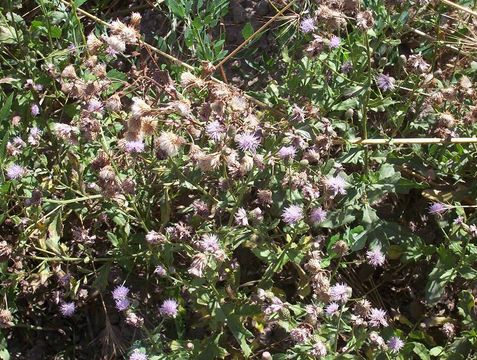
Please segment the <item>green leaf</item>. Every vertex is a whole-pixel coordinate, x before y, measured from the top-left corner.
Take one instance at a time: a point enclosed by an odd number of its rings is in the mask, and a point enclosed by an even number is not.
[[[244,39],[245,40],[249,38],[249,37],[253,35],[254,31],[253,27],[249,21],[243,28],[241,32]]]
[[[182,19],[185,19],[186,17],[186,11],[179,1],[175,0],[167,0],[166,3],[167,6],[172,13]]]
[[[111,267],[111,263],[107,263],[105,264],[99,268],[97,277],[95,279],[92,285],[94,288],[100,291],[104,291],[106,288],[108,284],[108,279]]]
[[[88,1],[89,0],[75,0],[75,5],[78,7],[82,5]]]
[[[429,352],[426,347],[423,344],[415,342],[411,344],[415,345],[414,346],[413,351],[416,355],[418,355],[420,359],[425,360],[430,360],[430,357]]]
[[[446,285],[451,281],[455,279],[457,272],[453,268],[449,269],[439,260],[436,266],[433,270],[429,276],[428,282],[425,288],[425,296],[427,301],[430,306],[432,306],[439,302],[445,290]]]

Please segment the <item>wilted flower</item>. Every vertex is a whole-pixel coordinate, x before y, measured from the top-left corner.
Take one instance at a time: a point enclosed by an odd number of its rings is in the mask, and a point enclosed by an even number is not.
[[[448,210],[448,206],[442,203],[435,202],[429,206],[429,214],[434,215],[440,215],[447,211]]]
[[[345,74],[346,74],[352,71],[353,67],[352,62],[350,61],[345,61],[341,66],[341,72]]]
[[[238,134],[235,138],[235,139],[238,144],[239,148],[243,151],[247,151],[256,152],[257,149],[260,144],[260,139],[256,136],[250,133],[241,133],[243,134]]]
[[[133,97],[133,103],[131,107],[131,113],[132,117],[139,118],[146,115],[151,111],[151,107],[146,103],[146,101],[138,97]]]
[[[311,355],[318,358],[323,357],[327,355],[327,350],[325,344],[321,341],[319,340],[318,339],[311,350]]]
[[[31,107],[31,115],[34,116],[38,116],[40,113],[40,109],[38,105],[36,104],[32,104]]]
[[[316,207],[318,208],[314,208],[311,212],[310,217],[311,222],[315,224],[319,224],[320,223],[326,219],[327,212],[320,207]]]
[[[332,316],[334,315],[338,312],[339,308],[339,306],[336,302],[332,302],[325,308],[325,312],[328,316]]]
[[[138,328],[142,326],[144,323],[144,318],[138,315],[131,311],[129,311],[126,316],[126,318],[125,320],[128,325]]]
[[[113,35],[111,36],[105,36],[104,39],[105,41],[108,45],[108,53],[111,55],[115,55],[119,53],[123,53],[126,49],[126,44],[119,36]]]
[[[371,310],[371,304],[368,300],[364,299],[362,299],[356,303],[354,307],[354,310],[360,317],[367,318]]]
[[[295,205],[290,205],[289,207],[285,208],[282,214],[282,218],[285,223],[290,224],[288,225],[294,224],[299,221],[303,218],[303,210],[301,206]]]
[[[333,197],[339,194],[343,195],[346,194],[346,189],[345,191],[346,184],[345,180],[342,177],[338,175],[334,177],[332,176],[326,178],[325,183],[326,188],[332,192]]]
[[[287,159],[292,159],[294,158],[296,154],[296,150],[295,147],[291,146],[282,146],[278,152],[278,156],[282,159],[286,160]]]
[[[449,322],[445,323],[444,323],[442,327],[442,330],[446,336],[450,339],[454,337],[455,333],[455,326],[451,323],[447,323]]]
[[[306,114],[304,109],[295,104],[292,107],[292,112],[291,116],[292,120],[298,122],[302,122],[305,120]]]
[[[241,207],[242,208],[239,208],[234,216],[235,220],[235,221],[238,225],[245,226],[249,225],[248,219],[247,217],[247,213],[245,209]]]
[[[297,343],[303,343],[307,341],[310,337],[311,335],[310,330],[306,327],[302,327],[298,326],[300,327],[295,328],[290,331],[290,336],[293,341]]]
[[[392,77],[388,75],[383,74],[379,74],[376,80],[379,88],[384,91],[386,91],[393,90],[395,86],[395,79]]]
[[[74,313],[76,309],[74,302],[65,302],[60,305],[60,311],[63,316],[67,317],[71,317]]]
[[[97,112],[101,113],[102,112],[104,108],[103,104],[99,99],[95,98],[92,98],[88,101],[87,106],[87,110],[90,112]]]
[[[124,150],[129,153],[140,153],[144,152],[145,146],[142,140],[134,140],[132,141],[126,141],[124,144]]]
[[[393,336],[388,340],[387,344],[392,353],[397,353],[404,347],[404,343],[399,337]]]
[[[369,335],[369,338],[372,343],[377,345],[379,347],[384,349],[386,346],[384,339],[377,333],[375,331],[371,331]]]
[[[197,253],[199,254],[194,255],[191,265],[188,270],[188,273],[197,277],[201,277],[203,276],[203,272],[207,264],[207,257],[206,255],[202,253]]]
[[[171,132],[163,132],[161,134],[157,140],[158,145],[160,149],[165,152],[167,156],[173,156],[177,155],[181,146],[184,142],[182,138]]]
[[[161,315],[165,317],[170,317],[174,318],[177,316],[178,310],[178,305],[176,301],[172,299],[169,299],[164,301],[159,310]]]
[[[374,19],[371,11],[367,10],[361,12],[357,14],[356,19],[358,28],[364,31],[369,29],[373,27],[374,25]]]
[[[151,230],[146,234],[145,238],[148,243],[154,245],[161,243],[165,241],[165,236],[153,230]]]
[[[10,179],[18,179],[26,175],[27,174],[27,170],[23,167],[19,165],[15,164],[10,164],[6,169],[6,176]]]
[[[38,127],[34,127],[32,128],[31,128],[29,133],[28,140],[27,140],[30,145],[35,146],[39,145],[39,140],[40,142],[42,132],[41,131]]]
[[[385,256],[381,250],[381,246],[378,246],[373,249],[369,251],[367,251],[366,256],[368,263],[374,267],[382,266],[384,264],[385,260]]]
[[[376,308],[371,308],[369,315],[368,313],[369,321],[370,325],[374,327],[378,327],[382,325],[382,326],[387,327],[388,323],[386,319],[386,313],[384,310]]]
[[[112,295],[115,300],[125,299],[128,295],[130,290],[126,287],[123,285],[119,285],[113,290]]]
[[[315,29],[315,22],[313,18],[307,18],[303,20],[302,20],[300,24],[300,30],[304,33],[309,33],[314,31]]]

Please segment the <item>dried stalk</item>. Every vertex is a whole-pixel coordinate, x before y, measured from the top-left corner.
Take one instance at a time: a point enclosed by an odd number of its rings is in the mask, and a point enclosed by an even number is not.
[[[463,138],[452,138],[448,139],[442,138],[409,138],[369,139],[362,139],[358,138],[353,140],[349,140],[337,139],[334,143],[341,144],[346,144],[375,145],[397,145],[420,144],[454,144],[477,143],[477,137],[467,137]]]
[[[467,13],[474,16],[477,16],[477,12],[474,11],[464,6],[460,5],[448,0],[441,0],[441,2],[447,5],[459,10]]]

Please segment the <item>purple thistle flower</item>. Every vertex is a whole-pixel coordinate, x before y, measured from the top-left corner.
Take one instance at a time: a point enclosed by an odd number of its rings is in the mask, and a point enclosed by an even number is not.
[[[130,303],[129,299],[125,298],[121,298],[115,300],[117,310],[122,311],[123,311],[127,310],[130,305]]]
[[[369,324],[374,327],[378,327],[382,325],[382,326],[387,327],[388,323],[386,319],[386,311],[381,309],[376,308],[372,308],[368,316],[369,318]]]
[[[126,287],[123,285],[119,285],[113,290],[112,295],[115,300],[125,299],[128,295],[130,290]]]
[[[7,167],[6,171],[6,174],[9,179],[18,179],[26,175],[27,171],[25,168],[19,165],[15,164],[11,164]]]
[[[459,216],[452,222],[456,225],[462,225],[464,222],[464,218],[461,216]]]
[[[345,191],[346,184],[345,180],[340,176],[338,175],[335,177],[331,176],[326,179],[325,182],[326,187],[332,192],[332,196],[334,197],[339,194],[344,195],[346,194],[346,189]]]
[[[285,223],[290,224],[288,225],[294,224],[299,221],[303,218],[303,210],[301,206],[295,205],[290,205],[289,207],[285,208],[282,214],[282,218]]]
[[[30,130],[28,138],[28,140],[27,140],[30,145],[36,146],[38,145],[41,138],[42,131],[37,127],[32,127]]]
[[[428,210],[430,215],[440,215],[447,211],[448,210],[448,206],[442,203],[436,202],[434,202],[434,203],[430,205]]]
[[[282,159],[285,160],[294,158],[296,154],[296,150],[294,146],[282,146],[278,152],[278,156]]]
[[[329,42],[329,46],[331,49],[335,49],[339,47],[341,42],[340,38],[336,36],[332,36]]]
[[[201,241],[199,242],[199,246],[202,251],[215,252],[219,250],[220,248],[219,240],[216,234],[205,234],[204,236],[203,234]]]
[[[310,218],[311,222],[315,224],[319,224],[320,223],[326,219],[327,212],[320,207],[317,207],[311,211]]]
[[[344,303],[347,302],[350,296],[352,291],[350,287],[343,283],[338,283],[331,287],[330,288],[328,292],[330,297],[330,300],[334,302],[340,302]]]
[[[160,308],[160,314],[165,317],[170,317],[174,318],[177,316],[178,310],[178,305],[176,301],[172,299],[168,299],[163,302],[163,303]]]
[[[256,136],[250,133],[241,133],[243,134],[238,134],[235,139],[238,144],[239,148],[243,151],[247,151],[256,152],[257,149],[260,144],[260,139]]]
[[[389,339],[387,344],[392,353],[398,353],[404,346],[404,341],[399,338],[399,337],[394,336]]]
[[[71,317],[74,313],[76,309],[74,302],[65,302],[60,305],[60,311],[63,316],[67,317]]]
[[[367,250],[366,256],[368,263],[375,268],[383,265],[385,261],[385,256],[381,250],[380,246],[377,247],[372,250],[368,251]]]
[[[302,20],[300,24],[300,30],[304,33],[309,33],[314,31],[315,29],[315,23],[313,19],[314,18],[307,18],[303,20]]]
[[[224,135],[225,133],[225,129],[222,124],[218,121],[217,120],[210,123],[206,126],[206,133],[209,137],[215,141],[219,141]]]
[[[146,354],[142,353],[137,349],[135,349],[131,354],[129,358],[129,360],[147,360],[148,358]]]
[[[36,104],[32,104],[31,107],[31,115],[35,117],[39,115],[40,113],[40,109],[38,105]]]
[[[339,306],[336,302],[332,302],[325,308],[325,312],[328,316],[332,316],[334,315],[338,312],[339,308]]]
[[[376,80],[379,88],[384,91],[386,91],[393,90],[395,86],[395,80],[394,78],[384,74],[379,74]]]
[[[344,74],[347,74],[351,72],[353,70],[353,66],[351,61],[346,61],[342,64],[341,68],[341,72]]]
[[[157,265],[154,271],[154,275],[155,274],[161,277],[166,276],[167,272],[166,272],[165,268],[160,265]]]
[[[126,152],[131,153],[140,153],[144,151],[145,147],[144,143],[140,140],[136,140],[134,141],[129,141],[125,142],[125,148]]]

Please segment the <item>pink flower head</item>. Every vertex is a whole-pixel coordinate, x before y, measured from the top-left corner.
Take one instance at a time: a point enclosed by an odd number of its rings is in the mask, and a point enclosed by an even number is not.
[[[112,295],[115,300],[125,299],[128,296],[130,289],[123,285],[119,285],[113,290]]]
[[[382,74],[380,74],[377,78],[376,80],[379,88],[384,91],[386,91],[393,90],[395,86],[395,79],[392,77],[388,75]]]
[[[328,190],[332,192],[332,196],[334,197],[339,194],[344,195],[346,194],[346,189],[345,191],[346,184],[345,180],[342,177],[338,175],[334,177],[333,176],[329,177],[325,180],[325,185]]]
[[[115,299],[116,307],[119,311],[123,311],[127,310],[130,305],[130,303],[129,299],[125,298]]]
[[[302,20],[300,24],[300,30],[304,33],[309,33],[314,31],[315,29],[315,23],[313,19],[314,18],[307,18],[303,20]]]
[[[36,104],[32,104],[31,107],[31,115],[36,117],[37,116],[40,114],[40,109],[38,105]]]
[[[348,301],[348,300],[351,295],[352,289],[345,284],[343,283],[338,283],[331,287],[330,288],[328,292],[330,297],[330,300],[334,302],[340,302],[344,303]]]
[[[126,152],[131,153],[140,153],[144,151],[145,147],[144,143],[140,140],[136,140],[134,141],[129,141],[125,142],[125,148]]]
[[[74,302],[65,302],[60,305],[60,311],[63,316],[67,317],[71,317],[74,313],[76,309]]]
[[[159,310],[161,315],[165,317],[169,317],[174,318],[177,316],[178,310],[178,305],[176,301],[172,299],[169,299],[164,301]]]
[[[336,302],[332,302],[325,308],[325,312],[328,316],[332,316],[336,314],[337,314],[338,310],[339,310],[339,306]]]
[[[166,275],[167,273],[164,267],[160,265],[157,265],[154,271],[154,275],[155,274],[161,277],[167,276]]]
[[[243,151],[247,151],[256,152],[257,149],[260,144],[260,139],[256,136],[254,134],[248,133],[241,133],[243,134],[238,134],[235,138],[235,139],[238,144],[239,148]]]
[[[376,308],[372,308],[368,316],[369,318],[369,324],[374,327],[377,327],[382,326],[387,327],[388,325],[386,318],[387,315],[385,310]]]
[[[329,46],[331,49],[335,49],[339,47],[341,42],[340,38],[336,36],[332,36],[329,42]]]
[[[26,175],[27,171],[25,168],[19,165],[15,164],[12,164],[8,166],[6,170],[6,174],[9,179],[18,179]]]
[[[290,205],[289,207],[285,208],[282,214],[282,218],[285,223],[290,224],[288,225],[294,224],[301,220],[303,217],[303,210],[301,206],[295,205]]]
[[[219,121],[215,120],[207,125],[206,128],[206,133],[211,139],[215,141],[219,141],[224,135],[225,133],[225,129],[224,127]]]
[[[203,251],[211,252],[215,252],[219,250],[220,248],[219,240],[217,235],[213,234],[206,234],[204,235],[203,235],[201,240],[199,243],[199,248]]]
[[[131,354],[129,358],[129,360],[148,360],[148,359],[147,355],[141,352],[137,349],[135,349]]]
[[[375,268],[383,265],[385,261],[385,256],[381,250],[381,246],[376,246],[373,250],[367,251],[366,256],[368,263]]]
[[[387,344],[392,353],[398,353],[404,346],[404,342],[398,337],[394,336],[390,338]]]
[[[326,219],[327,212],[320,207],[316,207],[318,208],[314,208],[311,212],[310,217],[311,222],[315,224],[319,224],[320,223]]]
[[[444,213],[448,210],[448,206],[442,203],[437,202],[433,202],[429,207],[429,213],[432,215],[440,215]]]
[[[283,160],[292,159],[296,156],[296,150],[294,146],[282,146],[278,152],[278,156]]]

